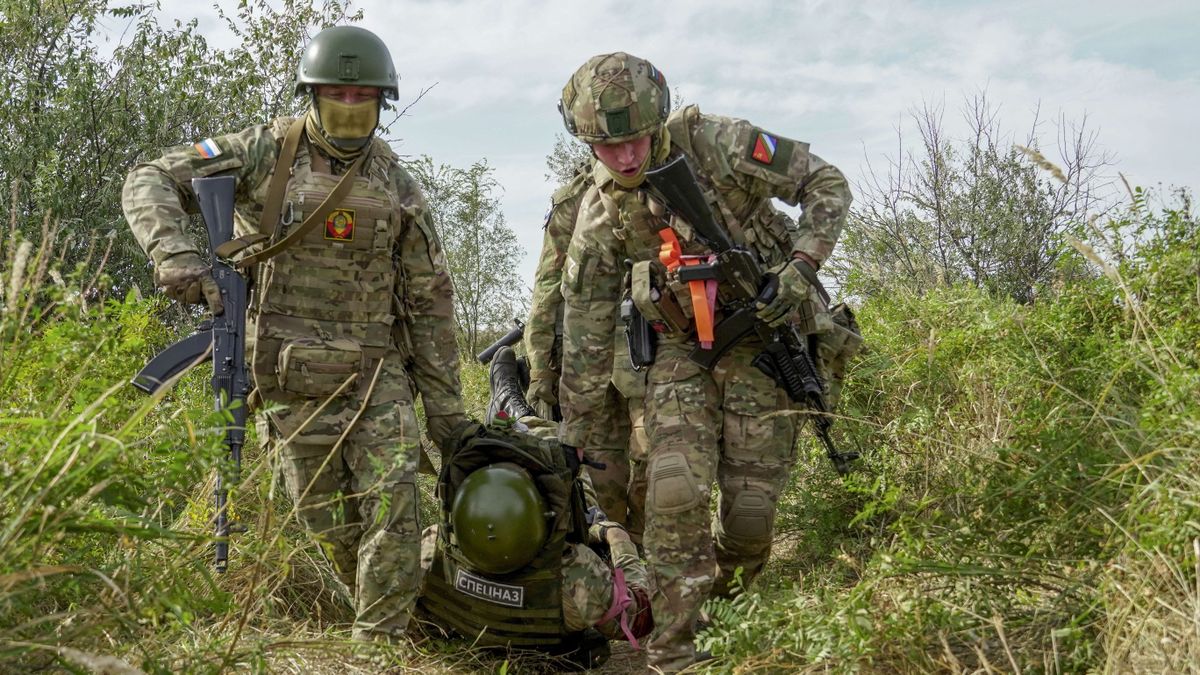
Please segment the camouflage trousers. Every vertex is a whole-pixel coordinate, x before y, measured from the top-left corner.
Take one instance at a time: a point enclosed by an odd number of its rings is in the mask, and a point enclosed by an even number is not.
[[[645,506],[646,484],[644,471],[647,445],[644,421],[644,400],[640,398],[626,398],[610,383],[607,394],[606,407],[611,424],[606,435],[592,447],[585,448],[589,459],[605,465],[604,470],[588,466],[587,471],[595,491],[598,503],[609,519],[620,524],[626,529],[634,543],[641,546],[645,522]],[[530,427],[530,431],[542,439],[557,436],[557,426],[545,417],[524,417],[520,421]]]
[[[420,437],[408,376],[398,356],[390,353],[384,360],[368,401],[363,400],[373,372],[364,377],[356,394],[332,400],[317,416],[312,415],[325,400],[291,401],[287,410],[268,414],[271,442],[282,445],[280,453],[286,488],[294,502],[298,519],[319,543],[322,552],[353,599],[356,612],[354,638],[400,635],[406,628],[416,596],[419,559],[418,495],[415,480]]]
[[[742,582],[749,583],[761,571],[770,551],[777,503],[795,460],[795,443],[800,417],[791,413],[787,395],[751,363],[760,349],[745,344],[732,349],[712,371],[705,371],[686,358],[691,345],[662,341],[648,375],[646,429],[650,442],[646,466],[647,482],[645,548],[655,591],[652,602],[656,628],[649,646],[649,664],[669,673],[685,667],[695,659],[694,637],[701,604],[712,594],[727,595],[737,567],[743,568]],[[714,479],[720,488],[720,506],[715,522],[711,516],[710,501]]]
[[[573,633],[592,627],[611,640],[626,640],[620,625],[623,616],[627,623],[633,623],[637,605],[631,602],[620,615],[604,619],[613,604],[614,584],[614,568],[621,569],[628,586],[647,589],[647,571],[634,550],[613,551],[613,565],[608,564],[588,546],[581,544],[568,544],[563,554],[561,601],[565,628]],[[422,577],[431,568],[436,551],[438,527],[434,525],[425,529],[421,542],[420,561]]]

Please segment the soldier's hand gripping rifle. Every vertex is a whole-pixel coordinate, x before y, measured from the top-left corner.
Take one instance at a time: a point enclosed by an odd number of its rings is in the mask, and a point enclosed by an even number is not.
[[[691,225],[694,230],[716,253],[716,262],[683,266],[677,270],[681,282],[716,278],[723,301],[724,318],[714,327],[713,344],[709,350],[697,345],[689,355],[689,359],[710,371],[725,353],[744,338],[755,334],[766,347],[753,361],[754,365],[782,387],[792,401],[806,405],[818,413],[814,421],[816,433],[839,474],[846,475],[857,452],[840,453],[835,447],[829,433],[832,422],[824,397],[824,387],[813,361],[813,349],[788,322],[774,328],[756,317],[756,302],[771,302],[778,289],[778,277],[767,272],[757,254],[736,244],[725,229],[715,218],[697,183],[685,156],[681,155],[665,165],[647,172],[646,181],[670,211]]]
[[[212,386],[217,410],[227,410],[231,418],[227,422],[224,441],[228,452],[228,475],[234,482],[238,481],[247,414],[246,398],[251,388],[244,349],[248,280],[216,255],[217,248],[233,237],[234,196],[236,181],[232,176],[193,179],[192,183],[208,232],[209,247],[213,254],[212,274],[220,290],[224,307],[223,313],[202,322],[195,333],[172,345],[152,359],[131,381],[134,386],[151,395],[174,377],[192,366],[210,359],[213,364]],[[227,506],[228,488],[218,470],[215,491],[215,568],[219,573],[227,569],[230,532],[242,529],[230,522]]]

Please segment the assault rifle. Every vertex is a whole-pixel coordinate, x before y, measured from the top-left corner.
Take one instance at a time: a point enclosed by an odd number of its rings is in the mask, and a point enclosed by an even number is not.
[[[725,229],[715,218],[696,181],[695,176],[685,156],[681,155],[665,165],[647,172],[646,181],[670,211],[691,225],[694,230],[716,253],[715,262],[683,266],[677,269],[680,281],[716,279],[724,297],[730,299],[721,305],[725,316],[714,328],[714,340],[709,350],[697,345],[689,355],[689,359],[710,371],[727,351],[744,338],[754,335],[765,345],[764,350],[753,360],[753,364],[783,388],[792,401],[804,404],[818,413],[815,419],[815,431],[839,474],[844,475],[850,471],[849,462],[859,457],[856,452],[841,453],[835,447],[829,433],[832,422],[824,397],[824,388],[812,357],[815,346],[802,338],[789,323],[773,328],[756,317],[756,302],[771,302],[778,290],[779,278],[767,272],[756,253],[735,243]]]
[[[234,483],[238,480],[247,414],[246,399],[251,387],[244,348],[248,287],[247,279],[216,255],[217,247],[230,240],[233,234],[234,197],[236,181],[232,176],[193,179],[192,183],[208,232],[209,247],[213,254],[212,274],[220,290],[224,307],[222,314],[203,321],[195,333],[175,343],[149,361],[132,380],[133,385],[147,394],[154,394],[172,378],[193,366],[211,359],[213,366],[212,386],[217,410],[227,410],[229,417],[225,430],[225,445],[228,452],[229,476]],[[215,508],[215,568],[219,573],[227,570],[230,533],[245,530],[230,522],[228,514],[228,489],[219,469],[214,492]]]
[[[476,356],[479,363],[487,365],[499,349],[506,346],[510,347],[516,344],[522,340],[525,326],[520,320],[514,318],[515,327]]]

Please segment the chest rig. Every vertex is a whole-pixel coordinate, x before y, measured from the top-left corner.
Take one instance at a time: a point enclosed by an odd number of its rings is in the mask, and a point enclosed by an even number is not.
[[[582,496],[573,472],[566,464],[561,445],[552,440],[544,440],[491,426],[470,439],[444,461],[437,488],[441,514],[435,552],[417,607],[432,616],[436,623],[482,646],[531,648],[563,654],[575,650],[589,637],[584,633],[569,633],[563,628],[562,601],[562,560],[567,541],[582,542],[586,534]],[[457,489],[469,474],[486,465],[511,461],[530,473],[547,503],[548,537],[541,551],[525,567],[501,576],[476,571],[458,548],[449,517]]]
[[[259,265],[257,289],[251,311],[254,333],[253,370],[256,383],[265,397],[281,392],[304,396],[326,396],[338,389],[338,385],[369,370],[388,351],[394,349],[391,327],[396,320],[393,301],[398,278],[393,245],[400,233],[396,196],[387,191],[387,157],[367,157],[324,220]],[[271,237],[272,244],[284,239],[320,206],[344,178],[333,174],[328,160],[311,150],[307,143],[299,143],[280,207],[280,220]]]

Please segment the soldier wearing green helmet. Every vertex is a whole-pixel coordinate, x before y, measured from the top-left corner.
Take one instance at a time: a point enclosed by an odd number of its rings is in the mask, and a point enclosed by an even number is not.
[[[615,359],[612,329],[617,306],[627,296],[656,329],[657,350],[646,366],[645,430],[649,445],[643,478],[646,486],[644,547],[656,592],[652,600],[656,627],[649,646],[649,666],[672,673],[695,661],[694,638],[701,605],[712,594],[729,595],[739,567],[746,584],[763,568],[771,547],[776,505],[796,458],[796,436],[803,416],[771,378],[752,364],[764,347],[755,337],[734,345],[710,371],[687,358],[693,349],[711,348],[713,322],[721,316],[721,289],[704,280],[682,281],[677,270],[713,253],[685,221],[673,216],[644,183],[647,170],[685,155],[711,208],[735,242],[756,252],[780,281],[772,301],[760,303],[757,316],[769,323],[791,322],[800,333],[837,347],[821,347],[821,370],[832,380],[857,343],[843,308],[832,313],[816,283],[816,271],[832,252],[852,198],[847,182],[838,170],[809,151],[809,146],[736,119],[702,113],[694,104],[670,113],[670,91],[664,74],[646,60],[619,51],[590,58],[565,84],[559,106],[567,130],[590,145],[596,157],[592,186],[583,197],[562,280],[565,310],[560,404],[564,419],[559,435],[564,444],[586,450],[604,436],[610,423],[603,406]],[[772,198],[803,207],[803,216],[795,223],[772,207]],[[709,509],[714,481],[720,486],[720,503],[715,522]]]
[[[425,623],[484,647],[530,649],[557,654],[583,668],[598,666],[608,657],[608,639],[628,640],[636,647],[653,626],[645,569],[629,536],[619,524],[605,519],[586,478],[555,438],[553,424],[528,429],[510,419],[488,427],[472,426],[456,449],[444,457],[437,488],[441,509],[440,524],[426,530],[422,551],[423,582],[419,605]]]
[[[309,99],[307,112],[172,149],[158,159],[137,164],[124,186],[123,209],[135,236],[155,264],[156,283],[171,297],[184,302],[206,302],[214,313],[224,311],[206,265],[187,230],[190,215],[198,210],[190,179],[224,174],[237,179],[235,233],[239,242],[219,252],[252,278],[246,349],[258,394],[270,409],[259,417],[259,433],[280,456],[287,490],[295,502],[297,517],[313,535],[356,608],[355,639],[390,639],[404,632],[418,592],[420,534],[415,476],[420,442],[414,397],[420,394],[432,438],[443,448],[464,420],[454,336],[452,290],[444,254],[419,187],[376,133],[383,99],[396,99],[398,79],[390,54],[379,36],[352,25],[324,29],[306,46],[297,70],[295,93]]]

